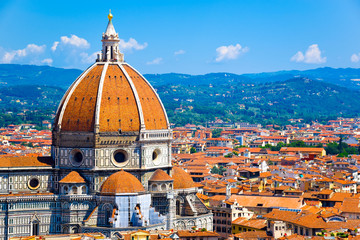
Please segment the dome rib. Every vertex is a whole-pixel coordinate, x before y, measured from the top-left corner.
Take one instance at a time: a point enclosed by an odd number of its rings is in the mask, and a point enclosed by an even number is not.
[[[124,73],[117,64],[110,64],[107,69],[103,85],[102,94],[102,103],[100,107],[100,120],[99,122],[100,132],[116,132],[120,129],[124,132],[136,132],[140,131],[140,118],[138,106],[131,86]]]
[[[170,126],[168,118],[165,107],[164,106],[158,94],[157,93],[157,92],[145,77],[138,71],[134,68],[129,65],[128,63],[125,63],[123,64],[129,67],[143,79],[146,84],[150,87],[155,94],[155,97],[156,95],[158,101],[159,101],[165,116],[167,128],[170,129]]]
[[[94,131],[97,94],[101,77],[101,74],[103,70],[104,65],[98,65],[94,67],[75,89],[70,97],[68,103],[64,106],[66,107],[62,123],[62,129],[65,131],[90,132]]]
[[[97,62],[84,72],[73,84],[68,90],[59,106],[54,126],[60,127],[59,131],[72,132],[87,132],[91,133],[108,132],[114,133],[119,131],[137,133],[148,130],[169,130],[168,118],[161,101],[156,92],[144,77],[128,64],[107,62],[103,63]]]
[[[71,96],[76,88],[79,84],[87,75],[97,64],[96,63],[92,65],[81,74],[72,84],[68,89],[64,95],[61,101],[57,111],[58,115],[57,113],[57,120],[56,118],[54,122],[57,128],[58,125],[59,126],[61,127],[63,116],[68,102]],[[60,113],[58,112],[61,111]]]
[[[109,63],[107,62],[106,62],[103,68],[100,80],[97,94],[97,98],[95,108],[95,121],[94,130],[96,133],[99,129],[99,125],[100,111],[102,96],[104,81],[105,76],[108,68]]]
[[[140,120],[140,129],[145,129],[145,123],[144,118],[143,111],[140,99],[137,91],[133,82],[131,78],[127,72],[121,64],[118,64],[118,65],[124,74],[128,81],[134,94],[136,102],[137,103]]]

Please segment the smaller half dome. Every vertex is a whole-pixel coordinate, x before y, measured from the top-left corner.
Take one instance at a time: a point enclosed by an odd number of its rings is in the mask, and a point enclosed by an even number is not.
[[[196,187],[194,182],[191,176],[181,168],[179,167],[173,167],[172,170],[172,178],[174,179],[173,186],[174,189],[181,189],[194,188]]]
[[[85,179],[76,171],[72,171],[61,180],[58,182],[63,183],[86,183]]]
[[[157,169],[152,175],[150,179],[148,180],[151,181],[173,181],[173,177],[172,179],[166,172],[161,169]]]
[[[109,176],[102,185],[101,188],[100,193],[103,195],[112,195],[128,193],[140,193],[145,192],[145,190],[143,186],[139,180],[133,175],[123,170],[120,171],[115,173]]]

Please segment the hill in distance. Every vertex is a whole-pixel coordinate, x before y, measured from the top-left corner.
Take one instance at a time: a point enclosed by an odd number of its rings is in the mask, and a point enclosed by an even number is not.
[[[68,69],[58,68],[47,66],[24,65],[12,64],[0,64],[0,86],[31,85],[39,85],[54,86],[64,88],[68,88],[71,84],[82,72],[81,70],[77,69]]]
[[[169,110],[169,116],[171,120],[185,124],[188,119],[192,119],[196,122],[202,122],[213,120],[215,116],[234,121],[245,121],[266,124],[272,123],[277,124],[288,124],[287,120],[293,118],[302,118],[309,122],[315,120],[325,120],[342,116],[349,116],[354,117],[360,114],[360,92],[356,90],[352,90],[332,84],[305,78],[295,78],[284,81],[255,84],[231,84],[225,83],[216,87],[202,86],[172,86],[170,89],[166,86],[159,87],[158,91],[167,109],[176,109],[181,105],[183,110],[174,113]]]
[[[171,122],[180,125],[191,123],[201,124],[219,117],[225,120],[254,122],[265,124],[271,123],[280,124],[288,124],[287,119],[294,118],[302,118],[309,122],[313,120],[324,120],[341,116],[349,116],[354,117],[360,114],[360,93],[358,83],[356,79],[360,79],[360,69],[344,69],[321,68],[305,71],[283,71],[271,73],[248,74],[240,75],[225,73],[213,73],[204,75],[168,74],[150,74],[144,75],[157,90],[167,110]],[[0,80],[3,84],[0,88],[0,125],[2,126],[7,123],[18,123],[21,119],[12,122],[11,116],[4,117],[4,113],[11,111],[15,114],[21,113],[26,115],[26,121],[46,119],[52,119],[62,96],[70,84],[81,74],[82,70],[56,68],[45,66],[38,66],[3,64],[0,68]]]
[[[251,83],[255,84],[269,82],[284,81],[293,78],[299,78],[303,77],[326,82],[345,87],[355,89],[360,89],[360,68],[332,68],[327,67],[301,71],[297,70],[283,71],[260,73],[244,74],[240,75],[229,73],[211,73],[203,75],[194,75],[174,73],[160,74],[145,74],[144,76],[155,86],[179,84],[184,85],[203,85],[210,84],[215,85],[222,84],[226,82],[235,84],[240,83]],[[55,86],[64,88],[68,88],[71,84],[82,72],[82,70],[76,69],[66,69],[47,66],[24,65],[12,64],[0,64],[0,86],[29,85],[40,85]]]

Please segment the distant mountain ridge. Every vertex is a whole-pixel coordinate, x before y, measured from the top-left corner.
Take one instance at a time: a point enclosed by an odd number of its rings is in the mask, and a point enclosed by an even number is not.
[[[360,68],[335,68],[325,67],[321,68],[306,70],[292,70],[272,72],[257,73],[243,74],[239,75],[230,73],[211,73],[203,75],[193,75],[173,73],[163,74],[145,74],[146,78],[155,85],[160,85],[175,84],[179,83],[187,85],[222,84],[225,82],[242,83],[252,83],[256,84],[270,82],[284,81],[293,78],[301,78],[303,77],[326,82],[353,89],[360,89]]]
[[[82,72],[82,70],[76,69],[68,69],[58,68],[47,66],[26,65],[10,64],[0,64],[0,86],[31,85],[35,85],[54,86],[64,88],[68,88],[71,84]]]
[[[360,89],[360,68],[335,68],[326,67],[317,69],[303,70],[294,70],[271,72],[243,74],[240,75],[231,73],[212,73],[201,75],[195,75],[176,73],[154,74],[143,74],[154,86],[178,84],[189,85],[205,85],[210,84],[215,85],[224,84],[225,82],[237,84],[238,83],[251,83],[255,84],[269,82],[283,81],[297,77],[303,77],[326,82],[353,89]],[[68,88],[71,84],[83,71],[78,69],[66,69],[47,66],[24,65],[12,64],[0,64],[0,86],[29,85],[42,85]]]
[[[157,91],[167,110],[170,122],[180,125],[188,123],[203,124],[218,117],[224,120],[237,121],[242,121],[265,124],[288,124],[288,118],[303,118],[307,122],[315,120],[321,121],[340,116],[348,116],[353,117],[360,116],[360,90],[357,79],[360,79],[360,69],[344,69],[321,68],[305,71],[282,71],[270,73],[248,74],[239,75],[227,73],[213,73],[202,75],[174,74],[145,74],[146,78],[150,81]],[[72,69],[63,69],[44,66],[14,65],[0,65],[0,121],[0,126],[12,123],[17,124],[25,121],[39,124],[43,120],[49,120],[53,118],[61,98],[70,84],[81,74],[82,70]]]

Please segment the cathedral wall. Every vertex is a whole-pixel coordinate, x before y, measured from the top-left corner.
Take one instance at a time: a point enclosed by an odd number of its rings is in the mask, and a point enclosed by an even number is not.
[[[25,192],[32,191],[34,192],[39,191],[44,192],[49,191],[55,186],[54,179],[53,171],[49,170],[45,170],[41,171],[40,169],[32,170],[27,169],[22,171],[0,171],[0,193],[8,193]]]
[[[94,167],[95,157],[94,149],[92,148],[63,148],[53,147],[53,157],[55,161],[55,166],[59,168],[69,168],[88,169]],[[80,153],[82,157],[79,156]],[[80,159],[81,158],[81,161],[79,161]]]
[[[134,145],[126,146],[112,147],[104,148],[100,148],[95,150],[96,158],[96,167],[99,169],[130,169],[139,168],[140,150],[139,146],[136,144],[132,144]],[[115,157],[117,153],[121,154],[121,158],[117,158]]]
[[[44,201],[38,200],[33,196],[29,198],[23,197],[13,197],[16,202],[11,201],[0,203],[0,239],[6,239],[17,236],[27,236],[38,234],[61,233],[61,218],[60,203],[52,201]]]
[[[199,228],[205,228],[209,231],[213,231],[213,217],[212,213],[208,213],[210,214],[199,215],[201,216],[189,217],[177,217],[173,222],[172,228],[174,229],[183,230],[190,230],[194,227]]]

